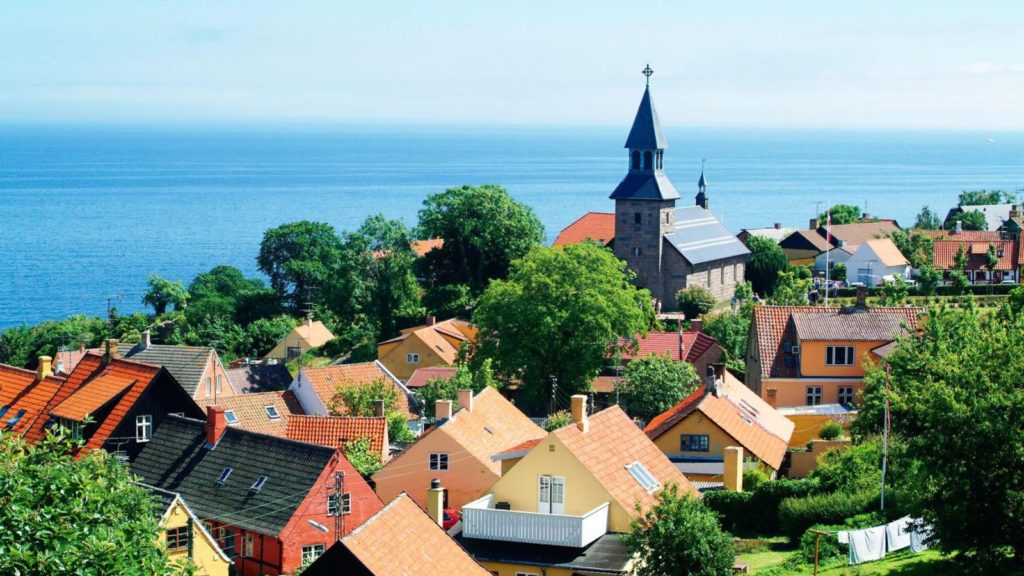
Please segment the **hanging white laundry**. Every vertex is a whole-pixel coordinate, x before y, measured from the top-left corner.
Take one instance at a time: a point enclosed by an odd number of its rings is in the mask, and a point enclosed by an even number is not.
[[[839,543],[845,544],[849,544],[849,533],[846,531],[837,532],[837,538]]]
[[[910,530],[913,526],[912,519],[908,516],[889,523],[885,528],[886,534],[887,551],[891,552],[909,547],[911,544]]]
[[[878,526],[873,528],[851,531],[849,533],[849,563],[853,565],[881,559],[885,557],[885,526]]]
[[[932,535],[932,528],[930,524],[922,524],[921,519],[914,519],[910,534],[910,547],[913,552],[918,553],[926,550],[931,546],[926,542]]]

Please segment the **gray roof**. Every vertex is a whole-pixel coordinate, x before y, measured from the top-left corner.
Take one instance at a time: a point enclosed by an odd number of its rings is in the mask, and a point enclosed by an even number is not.
[[[628,546],[623,543],[619,534],[613,533],[606,533],[585,548],[578,548],[466,538],[462,534],[461,525],[459,523],[448,532],[477,562],[497,562],[537,566],[546,566],[569,570],[573,573],[623,574],[629,566],[633,556]]]
[[[856,310],[848,311],[844,309],[833,312],[819,313],[807,313],[793,312],[792,317],[798,340],[823,341],[840,340],[861,341],[890,341],[906,334],[904,326],[906,319],[895,314],[877,313],[866,310]]]
[[[287,389],[293,379],[284,364],[264,364],[248,366],[227,370],[226,373],[233,388],[241,393],[254,393]]]
[[[159,520],[165,514],[178,495],[175,493],[142,483],[135,483],[148,490],[154,497],[154,511],[155,515]]]
[[[180,494],[200,518],[212,519],[249,530],[276,536],[287,524],[310,491],[327,488],[316,486],[317,480],[336,453],[333,449],[228,427],[214,449],[207,449],[204,421],[171,415],[159,427],[131,465],[131,470],[147,484]],[[249,489],[262,474],[268,478],[260,491],[255,493]],[[220,486],[215,482],[227,466],[233,469],[226,482]]]
[[[200,381],[210,355],[214,350],[209,347],[162,345],[155,345],[151,344],[148,348],[138,345],[125,354],[125,357],[140,362],[164,367],[190,395],[194,396],[200,385]]]
[[[646,88],[624,147],[630,149],[652,150],[657,149],[663,149],[667,147],[667,141],[661,128],[659,119],[651,98],[649,86]]]
[[[610,199],[673,200],[680,198],[679,193],[663,172],[655,171],[654,173],[642,172],[629,172],[610,195]]]
[[[964,212],[977,211],[982,212],[986,220],[987,230],[993,231],[997,230],[1002,226],[1004,222],[1010,218],[1010,214],[1013,204],[997,204],[995,205],[969,205],[959,206],[950,210],[945,219],[944,224],[950,221],[955,221],[959,213]]]
[[[664,236],[690,264],[697,264],[731,257],[748,255],[749,251],[744,244],[735,237],[710,211],[698,206],[689,206],[676,209],[675,233]]]

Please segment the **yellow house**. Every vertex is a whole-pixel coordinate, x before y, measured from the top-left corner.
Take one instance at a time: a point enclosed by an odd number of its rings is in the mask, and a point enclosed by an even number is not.
[[[702,488],[718,487],[724,482],[726,447],[741,446],[749,457],[744,465],[749,468],[761,464],[775,471],[781,467],[795,425],[729,373],[722,364],[708,366],[705,384],[671,408],[650,421],[644,431],[660,450],[692,481]]]
[[[634,558],[619,536],[628,531],[637,506],[643,511],[652,507],[661,488],[674,483],[684,492],[697,493],[686,478],[617,405],[590,416],[586,415],[586,395],[572,397],[573,423],[493,457],[504,463],[505,472],[486,495],[463,506],[461,530],[455,537],[475,559],[498,576],[570,576],[574,574],[626,574],[631,568]]]
[[[273,349],[265,355],[263,359],[270,359],[282,361],[298,357],[303,353],[313,348],[319,348],[335,337],[327,327],[320,321],[316,321],[308,317],[305,322],[294,328],[283,338],[279,340]]]
[[[431,316],[424,325],[403,329],[400,336],[378,343],[378,360],[392,373],[405,383],[419,367],[450,366],[455,363],[460,348],[465,342],[473,340],[477,333],[476,327],[470,323],[454,318],[438,322]]]
[[[195,566],[197,576],[227,576],[232,562],[219,547],[200,521],[178,494],[140,483],[152,493],[159,506],[158,510],[162,537],[170,557],[173,561],[190,562]]]

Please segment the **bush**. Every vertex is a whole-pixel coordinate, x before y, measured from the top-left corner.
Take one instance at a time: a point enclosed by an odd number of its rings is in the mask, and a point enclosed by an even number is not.
[[[751,492],[757,489],[762,484],[769,481],[769,476],[761,467],[744,471],[743,476],[743,489],[746,491]]]
[[[723,528],[735,535],[750,536],[780,533],[779,510],[780,503],[786,498],[809,495],[817,489],[817,482],[809,479],[797,480],[782,479],[762,482],[749,491],[739,493],[722,491],[709,492],[703,495],[705,504],[719,515]]]
[[[779,520],[784,533],[795,543],[805,531],[815,524],[839,524],[854,516],[868,511],[873,504],[877,503],[878,497],[875,492],[866,491],[858,493],[837,492],[825,494],[814,494],[807,496],[784,499],[779,506]]]
[[[839,543],[835,535],[821,536],[819,541],[817,534],[811,530],[818,530],[828,532],[833,532],[847,529],[843,526],[837,525],[815,524],[802,535],[799,542],[796,556],[802,564],[813,564],[816,552],[816,546],[818,551],[819,565],[826,565],[843,558],[848,557],[848,545]]]
[[[718,514],[719,520],[723,529],[733,534],[754,535],[756,530],[750,530],[751,502],[754,492],[736,492],[722,490],[706,492],[703,496],[703,501],[706,506]]]
[[[830,421],[821,428],[819,432],[819,437],[824,440],[835,440],[841,437],[843,430],[842,425],[834,421]]]
[[[677,292],[677,303],[680,311],[684,313],[687,319],[697,318],[707,313],[714,307],[717,302],[715,296],[706,288],[695,284]]]

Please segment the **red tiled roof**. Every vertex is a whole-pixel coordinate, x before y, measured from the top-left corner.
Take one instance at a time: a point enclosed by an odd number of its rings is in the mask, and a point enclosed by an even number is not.
[[[118,397],[130,387],[137,383],[137,379],[121,374],[114,373],[102,375],[90,381],[80,388],[66,400],[51,410],[50,415],[78,422],[82,422],[87,418]]]
[[[420,368],[415,370],[406,383],[406,386],[411,389],[420,388],[426,385],[430,380],[439,379],[448,380],[455,376],[457,368],[444,366]]]
[[[334,365],[316,368],[303,368],[302,372],[325,407],[330,408],[339,387],[346,387],[357,386],[379,380],[392,384],[398,393],[397,402],[397,408],[409,419],[417,418],[415,414],[411,411],[408,398],[402,386],[383,366],[378,360],[373,362]]]
[[[552,245],[557,246],[580,243],[588,239],[595,240],[606,246],[614,239],[615,231],[615,213],[588,212],[561,231]]]
[[[540,443],[544,438],[537,438],[535,439],[531,439],[505,449],[493,456],[495,457],[504,456],[522,452],[526,452],[530,450]]]
[[[590,384],[592,392],[598,393],[609,394],[615,391],[616,383],[618,377],[614,376],[602,375],[595,378]]]
[[[0,421],[0,429],[6,429],[19,434],[30,428],[40,415],[44,414],[47,405],[66,380],[61,377],[49,376],[40,381],[36,379],[36,372],[0,364],[0,406],[8,407]],[[13,427],[7,428],[7,422],[17,417]]]
[[[341,448],[346,443],[366,436],[370,441],[370,449],[376,453],[382,454],[386,448],[387,438],[387,419],[372,417],[341,417],[296,415],[287,419],[286,437],[293,440],[335,448]]]
[[[966,270],[986,270],[986,254],[990,245],[994,245],[997,251],[1003,251],[995,270],[1016,270],[1019,261],[1018,242],[1009,240],[979,241],[975,242],[955,240],[935,240],[934,245],[934,265],[937,270],[954,270],[956,255],[962,246],[967,257]]]
[[[694,332],[689,331],[681,333],[673,332],[650,332],[644,337],[637,335],[637,345],[635,349],[629,348],[624,349],[621,353],[623,359],[627,360],[652,354],[667,354],[674,360],[680,360],[679,348],[680,337],[685,355],[684,361],[694,362],[709,349],[719,344],[715,339],[701,332]],[[627,346],[628,342],[624,339],[619,339],[619,347]]]
[[[954,231],[940,230],[912,230],[913,234],[927,236],[937,240],[952,240],[969,242],[976,241],[996,241],[1002,239],[999,231],[979,231],[965,230],[959,233]]]
[[[218,398],[204,398],[196,401],[204,409],[210,405],[216,405],[232,412],[238,419],[237,427],[249,431],[284,437],[287,423],[292,415],[300,415],[304,413],[300,404],[292,391],[273,391],[269,392],[239,394]],[[267,410],[267,406],[274,406],[279,418],[271,418]]]

